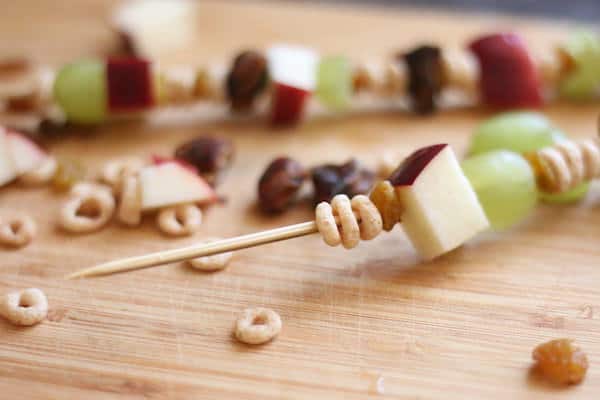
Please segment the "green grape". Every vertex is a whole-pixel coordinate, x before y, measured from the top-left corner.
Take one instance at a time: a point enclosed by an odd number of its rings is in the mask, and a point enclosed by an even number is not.
[[[54,96],[58,103],[65,113],[70,122],[86,124],[90,124],[102,122],[105,118],[106,112],[106,101],[107,94],[105,72],[105,63],[98,60],[85,60],[67,65],[58,72],[54,85]]]
[[[590,32],[578,32],[572,36],[563,49],[574,59],[576,65],[575,70],[568,75],[561,83],[560,90],[561,95],[573,100],[586,100],[595,97],[600,86],[600,38],[596,33]]]
[[[324,104],[333,109],[342,110],[349,106],[352,93],[352,71],[350,63],[345,57],[334,56],[322,58],[319,64],[317,74],[317,80],[316,95]]]
[[[478,126],[471,141],[470,154],[477,154],[498,149],[506,149],[520,153],[525,153],[534,151],[543,147],[549,146],[555,143],[555,137],[559,134],[546,117],[539,113],[533,112],[506,112],[498,115],[487,120]]]
[[[537,192],[534,174],[530,165],[521,155],[505,150],[497,150],[470,157],[463,161],[461,165],[466,176],[474,189],[493,230],[503,230],[511,227],[525,219],[534,208],[537,202]]]
[[[508,112],[489,119],[480,125],[476,130],[471,147],[471,154],[477,154],[488,151],[504,149],[520,153],[532,152],[567,139],[566,135],[558,129],[552,126],[550,121],[541,114],[533,112]],[[541,200],[548,203],[563,204],[575,202],[586,196],[589,186],[586,182],[569,191],[560,194],[540,193]]]

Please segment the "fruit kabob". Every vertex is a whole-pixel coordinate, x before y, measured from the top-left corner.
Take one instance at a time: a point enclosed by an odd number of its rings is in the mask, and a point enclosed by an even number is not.
[[[523,219],[537,202],[537,188],[552,194],[563,194],[592,179],[600,177],[600,141],[595,138],[576,142],[566,139],[527,153],[525,157],[509,150],[492,150],[466,159],[461,166],[451,147],[446,144],[436,144],[418,149],[402,161],[388,178],[375,184],[369,195],[357,195],[351,198],[343,194],[335,195],[330,202],[320,202],[315,209],[315,220],[303,223],[219,241],[114,261],[73,273],[70,278],[100,275],[128,271],[247,248],[315,233],[319,233],[329,246],[343,245],[347,249],[356,247],[360,241],[373,239],[383,231],[390,231],[400,223],[417,252],[425,260],[431,260],[456,248],[488,228],[502,229]],[[473,143],[486,142],[491,148],[499,144],[492,135],[485,140],[476,136]]]
[[[228,70],[208,67],[161,68],[150,60],[141,57],[109,58],[105,60],[84,60],[59,68],[53,80],[46,69],[36,69],[24,63],[10,64],[0,71],[0,96],[9,112],[14,116],[40,113],[48,120],[58,123],[99,124],[111,119],[136,116],[163,106],[181,106],[198,103],[226,103],[234,113],[250,113],[269,97],[269,117],[272,125],[293,125],[301,122],[311,96],[333,111],[343,111],[351,108],[353,99],[364,93],[392,100],[408,95],[411,109],[417,114],[429,114],[436,110],[444,93],[457,90],[489,107],[500,109],[538,108],[551,98],[559,97],[571,100],[582,100],[596,98],[600,84],[600,37],[591,33],[578,33],[565,43],[539,57],[534,57],[521,37],[513,33],[495,33],[476,38],[467,45],[468,51],[454,52],[431,45],[423,45],[397,55],[387,62],[354,64],[346,57],[321,56],[314,50],[298,46],[278,45],[263,51],[246,50],[236,56]],[[38,124],[31,130],[40,129]]]

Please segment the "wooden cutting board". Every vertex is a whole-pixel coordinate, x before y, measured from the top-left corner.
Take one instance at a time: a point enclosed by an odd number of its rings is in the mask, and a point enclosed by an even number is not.
[[[600,187],[594,187],[586,202],[575,206],[539,208],[528,222],[506,234],[489,234],[434,262],[421,265],[400,229],[350,251],[325,246],[316,236],[239,252],[227,270],[212,274],[197,273],[181,263],[127,274],[87,280],[65,281],[63,275],[99,262],[184,245],[206,237],[235,235],[306,220],[313,215],[308,205],[278,217],[266,218],[255,211],[255,184],[266,163],[277,154],[290,154],[308,165],[355,156],[366,163],[375,163],[379,153],[391,148],[401,153],[432,142],[449,142],[461,153],[475,125],[490,114],[475,110],[450,110],[426,119],[396,111],[364,112],[338,118],[316,118],[291,131],[271,131],[260,121],[224,121],[222,112],[205,111],[206,117],[186,118],[176,123],[126,123],[109,125],[84,137],[72,137],[53,146],[54,154],[80,159],[93,171],[109,158],[127,155],[168,154],[182,141],[207,132],[230,137],[238,148],[236,162],[219,190],[229,201],[208,211],[202,232],[192,239],[167,239],[160,235],[150,217],[140,229],[127,229],[114,224],[95,234],[79,236],[62,234],[56,227],[57,211],[65,198],[45,189],[4,188],[0,195],[0,214],[27,212],[37,220],[40,232],[34,243],[21,251],[0,251],[0,292],[35,286],[47,292],[51,308],[48,320],[32,328],[16,328],[0,320],[0,398],[13,399],[358,399],[386,397],[404,399],[480,399],[597,398],[600,388],[600,211]],[[529,42],[543,48],[564,37],[571,27],[560,22],[407,10],[321,6],[317,4],[222,2],[201,3],[198,32],[183,49],[156,49],[157,57],[166,62],[228,61],[240,49],[283,41],[311,45],[325,53],[343,53],[359,59],[376,58],[424,41],[458,46],[480,32],[506,28],[523,34]],[[57,64],[107,48],[115,38],[102,22],[114,3],[100,0],[45,2],[23,1],[5,3],[0,18],[0,47],[5,54],[23,52],[43,61]],[[589,355],[591,366],[585,383],[560,391],[530,376],[531,350],[539,342],[561,337],[575,337]],[[231,339],[232,326],[238,312],[250,306],[267,306],[281,313],[284,331],[272,344],[249,348]],[[551,105],[543,111],[571,136],[594,136],[598,105]]]

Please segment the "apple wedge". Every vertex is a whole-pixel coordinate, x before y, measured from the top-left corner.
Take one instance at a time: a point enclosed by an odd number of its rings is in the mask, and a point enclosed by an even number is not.
[[[17,176],[26,173],[40,166],[47,156],[46,152],[40,148],[37,144],[25,136],[19,133],[10,130],[7,134],[7,139],[13,164],[16,171]]]
[[[8,183],[17,177],[17,169],[13,161],[11,153],[10,144],[8,139],[8,135],[6,131],[3,127],[0,127],[0,187]]]
[[[106,76],[108,97],[107,102],[109,111],[113,113],[126,112],[136,112],[146,110],[152,107],[155,103],[155,91],[151,68],[151,64],[148,60],[134,57],[126,57],[122,58],[109,58],[106,63]]]
[[[306,102],[316,87],[316,77],[319,58],[318,54],[310,49],[294,46],[278,45],[270,48],[267,52],[268,69],[273,86],[271,105],[271,122],[276,125],[290,125],[299,121],[303,114]]]
[[[401,218],[403,227],[414,246],[424,260],[430,260],[459,246],[480,232],[488,228],[489,223],[473,189],[463,173],[452,149],[446,144],[438,144],[418,150],[408,157],[392,174],[389,179],[395,190],[404,210]]]
[[[142,210],[148,210],[185,203],[192,203],[207,204],[216,201],[217,197],[213,189],[197,174],[177,161],[170,161],[162,160],[157,164],[144,167],[139,174],[141,193],[141,200]]]

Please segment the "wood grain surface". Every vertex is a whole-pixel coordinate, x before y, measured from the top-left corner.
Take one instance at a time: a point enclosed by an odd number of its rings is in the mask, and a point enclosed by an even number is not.
[[[81,159],[92,172],[110,158],[125,155],[169,154],[180,141],[208,132],[233,138],[238,156],[220,191],[229,201],[208,211],[202,231],[195,238],[171,240],[160,235],[149,217],[141,229],[126,229],[115,223],[95,235],[67,235],[56,229],[57,210],[65,198],[46,189],[4,188],[0,195],[0,215],[26,212],[37,219],[40,233],[34,243],[21,251],[0,250],[0,292],[35,286],[47,292],[51,308],[48,320],[32,328],[17,328],[0,320],[0,399],[355,399],[378,398],[417,399],[531,399],[544,398],[597,399],[600,392],[600,212],[600,187],[594,187],[584,203],[566,207],[541,206],[527,222],[510,232],[486,235],[431,263],[420,264],[400,228],[350,251],[325,246],[316,235],[238,253],[227,270],[211,274],[197,273],[180,264],[98,279],[65,281],[63,275],[99,262],[187,244],[205,237],[235,235],[311,219],[311,207],[301,205],[281,217],[265,218],[255,211],[255,184],[266,163],[277,154],[289,154],[308,164],[356,157],[371,164],[385,148],[405,153],[420,145],[447,141],[462,153],[474,126],[490,113],[471,109],[445,111],[429,119],[381,109],[335,118],[314,118],[292,131],[271,131],[259,120],[240,121],[223,118],[225,111],[203,108],[186,116],[155,118],[147,123],[117,123],[52,145],[53,154]],[[505,28],[522,33],[533,46],[550,46],[572,28],[553,22],[365,8],[338,8],[288,3],[214,2],[201,2],[198,33],[183,48],[155,49],[157,58],[169,62],[228,61],[239,49],[282,41],[311,45],[326,53],[343,53],[359,59],[378,57],[425,40],[457,46],[481,31]],[[103,22],[115,2],[95,0],[43,2],[24,0],[4,3],[0,15],[0,48],[5,55],[22,53],[55,64],[106,50],[115,38]],[[556,389],[530,375],[531,349],[540,342],[559,337],[575,337],[589,356],[591,366],[586,380],[576,388]],[[239,311],[250,306],[268,306],[281,314],[284,325],[281,335],[269,345],[248,348],[231,338],[232,326]],[[576,137],[594,136],[598,104],[588,105],[551,105],[543,111],[564,130]]]

